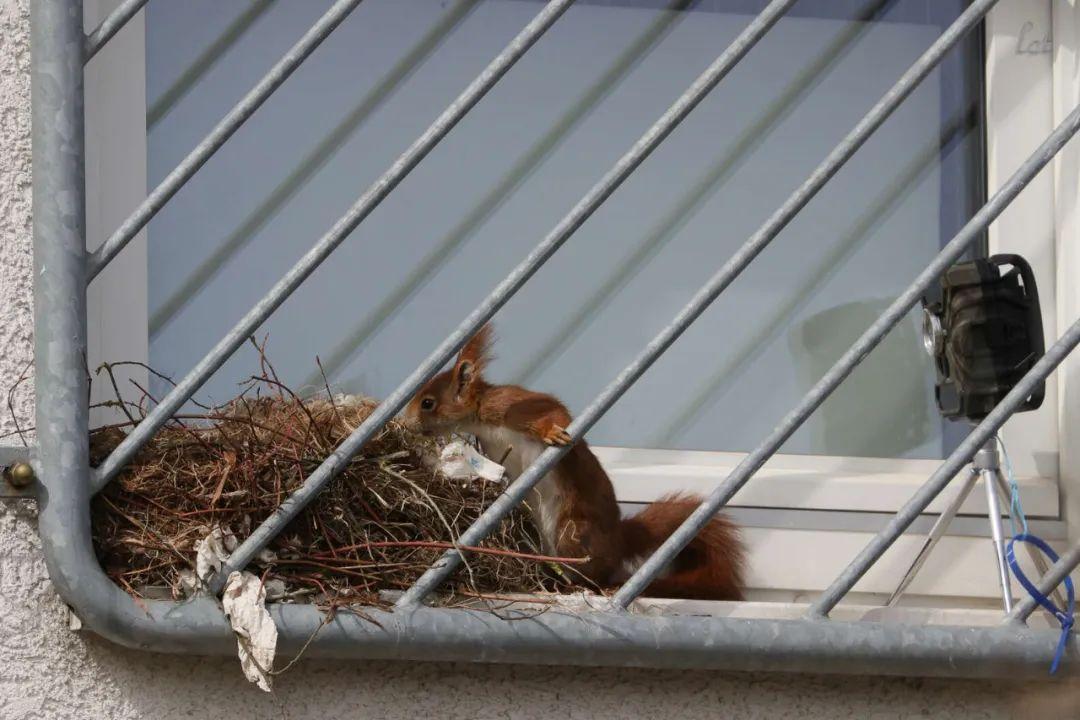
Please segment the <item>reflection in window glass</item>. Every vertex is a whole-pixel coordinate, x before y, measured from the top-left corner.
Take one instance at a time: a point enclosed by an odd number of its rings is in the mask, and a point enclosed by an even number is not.
[[[280,376],[294,386],[321,387],[315,356],[341,389],[381,397],[394,388],[540,239],[743,28],[765,2],[578,2],[267,324],[269,354]],[[496,317],[499,340],[491,378],[551,391],[579,410],[609,382],[758,227],[963,8],[960,0],[803,0]],[[782,234],[590,433],[595,445],[738,451],[754,447],[969,217],[981,198],[978,44],[975,36],[961,44]],[[151,364],[165,373],[182,375],[248,310],[542,6],[537,1],[368,0],[347,20],[150,225]],[[245,0],[193,0],[147,6],[149,181],[156,184],[326,8],[320,3],[250,3]],[[939,458],[958,442],[958,429],[943,424],[932,402],[933,366],[923,354],[914,313],[783,448],[790,453]],[[203,398],[226,400],[256,364],[246,347],[204,388]]]

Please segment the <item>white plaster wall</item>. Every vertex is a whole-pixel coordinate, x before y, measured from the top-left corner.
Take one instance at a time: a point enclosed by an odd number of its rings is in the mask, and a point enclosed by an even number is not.
[[[367,718],[661,718],[948,718],[1075,717],[1080,704],[1080,686],[1043,683],[1019,684],[936,680],[660,672],[632,670],[386,663],[303,663],[280,679],[274,695],[265,695],[243,681],[235,662],[228,659],[189,659],[132,652],[68,631],[65,610],[49,584],[37,537],[33,503],[2,501],[0,505],[0,719],[149,718]],[[30,146],[28,15],[29,0],[0,0],[0,409],[0,433],[13,428],[2,398],[31,357]],[[15,408],[23,424],[32,420],[30,384],[16,395]]]
[[[4,0],[0,6],[0,387],[0,434],[14,430],[13,419],[7,408],[7,393],[31,360],[32,354],[31,189],[28,20],[28,3]],[[31,417],[33,388],[32,381],[20,384],[12,399],[17,415],[21,418]]]

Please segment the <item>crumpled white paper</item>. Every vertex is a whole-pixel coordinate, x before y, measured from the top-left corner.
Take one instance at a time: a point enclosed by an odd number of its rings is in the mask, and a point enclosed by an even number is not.
[[[481,454],[472,446],[461,440],[456,440],[447,444],[441,451],[439,465],[439,471],[448,478],[468,480],[479,478],[492,482],[497,482],[503,479],[505,472],[505,468]]]
[[[248,572],[231,572],[222,597],[224,611],[238,640],[238,652],[243,672],[249,681],[256,683],[259,688],[267,692],[271,692],[272,676],[268,673],[273,669],[278,633],[275,625],[265,606],[266,594],[263,584],[258,577]]]
[[[181,571],[181,585],[187,592],[192,592],[206,585],[212,575],[221,571],[231,554],[239,546],[239,540],[230,528],[226,527],[214,527],[205,537],[196,544],[196,565],[194,578],[188,571]],[[268,549],[262,549],[253,560],[256,564],[269,565],[277,561],[277,554]]]
[[[236,549],[238,540],[229,528],[215,527],[196,545],[196,574],[200,583],[206,583],[214,573],[219,572],[229,557],[232,551]]]

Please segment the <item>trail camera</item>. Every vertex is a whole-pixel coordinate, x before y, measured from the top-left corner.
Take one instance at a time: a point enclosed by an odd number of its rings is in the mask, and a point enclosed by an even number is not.
[[[1037,289],[1030,265],[1019,255],[1003,254],[954,265],[943,275],[939,293],[934,297],[924,297],[923,341],[929,354],[934,358],[937,371],[935,394],[940,413],[951,419],[982,420],[1044,353],[1044,339]],[[1041,381],[1017,412],[1034,410],[1042,404],[1046,384]]]

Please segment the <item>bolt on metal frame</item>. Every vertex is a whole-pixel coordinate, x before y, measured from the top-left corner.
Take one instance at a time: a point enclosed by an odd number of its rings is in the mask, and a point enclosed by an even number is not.
[[[610,601],[584,613],[553,610],[538,617],[496,617],[485,611],[429,608],[421,603],[461,563],[458,551],[449,551],[406,592],[392,611],[365,609],[363,616],[341,613],[326,625],[315,607],[271,605],[284,653],[298,648],[315,633],[311,654],[325,656],[948,675],[1042,675],[1053,654],[1059,633],[1022,625],[1034,604],[1021,600],[1001,627],[892,625],[828,620],[827,614],[1026,397],[1080,341],[1080,320],[1062,337],[816,602],[805,620],[736,619],[623,612],[657,573],[809,416],[917,301],[922,292],[964,251],[1080,128],[1080,109],[1074,110],[778,426],[728,477]],[[339,0],[139,208],[97,254],[89,257],[85,249],[82,67],[147,1],[126,0],[87,39],[82,30],[81,1],[37,0],[31,4],[35,287],[35,368],[38,448],[34,463],[40,482],[40,530],[52,582],[91,630],[121,644],[170,652],[227,653],[235,650],[229,627],[213,598],[137,604],[105,576],[92,551],[88,501],[396,186],[566,10],[573,0],[552,0],[269,292],[148,416],[97,470],[89,468],[87,379],[85,365],[87,283],[315,48],[360,1]],[[563,244],[772,27],[795,0],[773,0],[511,273],[240,548],[216,581],[243,567]],[[567,430],[579,439],[678,337],[807,203],[964,34],[974,28],[996,0],[975,0],[866,115],[802,185]],[[457,541],[475,545],[515,505],[566,450],[548,448]],[[1063,555],[1040,583],[1049,590],[1080,563],[1080,545]],[[1063,670],[1075,673],[1080,654],[1071,644]]]

